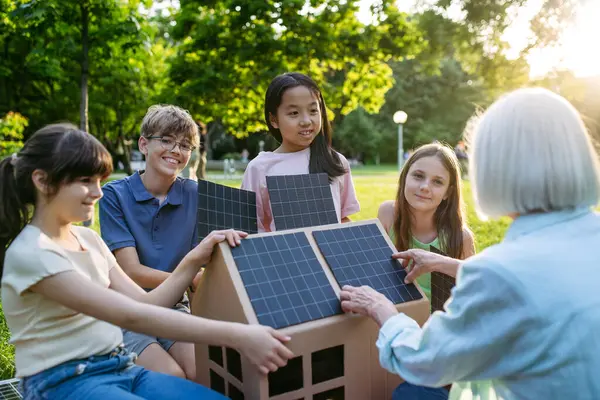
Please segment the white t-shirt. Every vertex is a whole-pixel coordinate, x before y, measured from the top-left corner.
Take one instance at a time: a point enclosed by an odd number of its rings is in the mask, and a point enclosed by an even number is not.
[[[121,329],[114,325],[77,312],[28,289],[43,279],[62,272],[75,271],[91,281],[106,288],[110,285],[109,270],[116,265],[116,260],[99,236],[91,229],[73,226],[72,231],[85,251],[70,251],[58,245],[36,227],[28,224],[11,244],[7,250],[4,262],[4,270],[1,284],[2,306],[11,335],[11,341],[15,346],[17,377],[26,377],[71,360],[80,359],[108,353],[123,342]]]

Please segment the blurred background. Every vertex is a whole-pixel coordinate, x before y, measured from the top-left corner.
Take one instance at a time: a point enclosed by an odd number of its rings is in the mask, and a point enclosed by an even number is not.
[[[216,164],[212,160],[253,158],[260,149],[272,150],[277,144],[266,134],[262,108],[266,86],[275,75],[288,71],[300,71],[313,77],[323,89],[334,128],[334,147],[358,165],[397,163],[398,129],[391,116],[400,109],[409,116],[403,126],[403,150],[436,140],[456,146],[470,116],[505,91],[528,85],[546,86],[571,100],[584,116],[591,131],[595,132],[600,121],[600,54],[595,42],[600,36],[600,1],[552,0],[213,0],[150,1],[132,0],[0,0],[0,157],[10,154],[35,130],[48,123],[70,119],[100,139],[114,155],[116,167],[126,172],[144,165],[136,147],[141,120],[150,104],[172,103],[189,110],[195,119],[206,124],[206,146],[209,169]]]

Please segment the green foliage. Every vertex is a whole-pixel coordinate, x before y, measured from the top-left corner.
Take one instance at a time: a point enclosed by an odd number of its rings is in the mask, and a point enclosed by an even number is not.
[[[155,38],[158,27],[141,13],[141,5],[150,6],[152,1],[87,0],[83,2],[68,0],[27,1],[20,0],[0,9],[0,27],[0,46],[4,51],[0,67],[0,113],[15,109],[29,118],[31,128],[26,135],[48,123],[62,120],[79,121],[79,109],[82,66],[81,22],[82,6],[89,8],[89,96],[90,130],[110,146],[116,137],[134,133],[135,127],[147,107],[152,103],[156,93],[165,87],[166,73],[165,58],[168,53],[161,42]]]
[[[273,1],[256,0],[241,2],[230,0],[203,2],[182,0],[172,35],[180,44],[172,61],[171,75],[176,99],[181,102],[187,100],[189,108],[204,121],[219,121],[233,134],[240,136],[266,130],[262,118],[262,108],[267,85],[276,75],[288,71],[299,71],[308,74],[322,87],[329,110],[336,123],[360,105],[370,112],[377,112],[383,103],[383,95],[393,84],[391,69],[386,63],[393,57],[412,57],[420,50],[421,42],[417,27],[387,0],[375,9],[377,24],[364,25],[357,20],[358,1],[312,1],[308,7],[305,1],[293,0]]]
[[[10,338],[10,334],[2,309],[2,304],[0,304],[0,380],[13,378],[15,374],[15,367],[14,363],[15,351],[14,345],[9,343]]]
[[[18,113],[12,112],[8,112],[0,121],[0,159],[10,155],[19,151],[23,144],[24,137],[23,133],[28,124],[28,119]]]

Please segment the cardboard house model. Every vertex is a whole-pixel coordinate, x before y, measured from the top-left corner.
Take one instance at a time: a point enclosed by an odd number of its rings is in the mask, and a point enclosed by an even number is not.
[[[208,318],[247,324],[269,325],[292,337],[288,346],[296,355],[286,366],[264,377],[252,364],[233,349],[196,344],[197,381],[234,399],[281,400],[341,400],[390,399],[393,391],[402,380],[380,367],[375,343],[378,335],[378,326],[368,318],[342,313],[339,300],[340,288],[347,284],[355,286],[369,285],[392,300],[398,309],[422,325],[430,315],[430,303],[417,286],[404,284],[405,271],[391,257],[394,247],[378,220],[317,226],[251,235],[235,248],[231,248],[225,243],[220,244],[206,269],[192,302],[192,314]]]

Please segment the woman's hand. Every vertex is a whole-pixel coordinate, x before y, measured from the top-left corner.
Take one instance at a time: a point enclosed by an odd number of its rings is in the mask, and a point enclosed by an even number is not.
[[[210,262],[214,246],[218,243],[226,240],[232,248],[241,243],[241,239],[249,235],[245,232],[230,229],[228,230],[213,231],[207,236],[193,249],[187,255],[199,266],[207,264]]]
[[[288,360],[294,357],[294,354],[283,344],[292,339],[270,327],[259,325],[243,325],[240,331],[239,345],[237,348],[241,354],[248,358],[252,364],[258,368],[260,372],[266,375],[270,372],[275,372],[278,368],[286,365]]]
[[[411,249],[409,250],[393,254],[391,258],[400,259],[403,266],[408,272],[404,283],[411,283],[420,276],[426,273],[430,273],[436,271],[455,277],[457,272],[460,261],[452,258],[435,253],[420,249]]]
[[[380,327],[390,318],[398,313],[393,303],[387,299],[384,295],[367,286],[355,287],[345,285],[340,293],[340,297],[342,309],[346,312],[356,313],[361,315],[370,317],[376,321]]]

